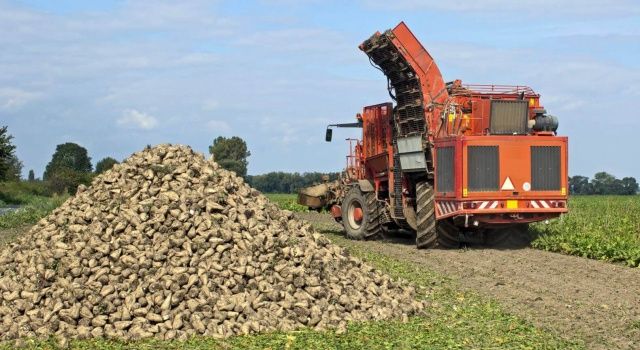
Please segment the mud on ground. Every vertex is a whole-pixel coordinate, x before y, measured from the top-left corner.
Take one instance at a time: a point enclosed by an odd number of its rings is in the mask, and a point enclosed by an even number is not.
[[[584,340],[589,349],[640,349],[640,269],[577,257],[542,251],[529,248],[509,249],[494,249],[480,248],[453,250],[416,250],[414,243],[414,235],[399,233],[385,241],[362,241],[354,242],[358,246],[395,258],[419,264],[449,277],[463,288],[477,291],[501,303],[506,310],[537,325],[569,337],[575,336]],[[300,217],[309,221],[330,235],[341,234],[341,229],[328,214],[300,213]]]

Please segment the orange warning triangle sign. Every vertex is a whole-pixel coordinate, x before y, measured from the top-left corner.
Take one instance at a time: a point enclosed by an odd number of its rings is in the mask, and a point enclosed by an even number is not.
[[[501,190],[515,190],[515,188],[512,182],[509,177],[507,177],[501,188]]]

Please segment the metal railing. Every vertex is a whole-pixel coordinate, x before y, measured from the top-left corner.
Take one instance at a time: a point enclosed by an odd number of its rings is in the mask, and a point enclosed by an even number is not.
[[[516,94],[525,93],[525,95],[536,95],[533,89],[527,86],[513,85],[475,84],[463,84],[462,87],[466,89],[470,90],[475,93],[486,94]]]
[[[363,169],[361,157],[362,151],[362,142],[358,139],[349,138],[345,140],[349,142],[349,155],[346,156],[346,171],[348,179],[359,179],[363,178]]]

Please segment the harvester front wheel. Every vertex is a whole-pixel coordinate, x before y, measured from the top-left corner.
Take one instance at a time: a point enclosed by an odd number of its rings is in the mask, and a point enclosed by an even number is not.
[[[437,222],[435,212],[435,193],[429,183],[425,182],[419,182],[416,187],[416,214],[417,218],[416,245],[418,249],[429,248],[459,248],[458,228],[448,219]]]
[[[353,187],[347,194],[342,202],[342,223],[348,238],[358,240],[376,238],[382,235],[381,217],[382,213],[376,198],[375,192],[363,192],[357,187]]]

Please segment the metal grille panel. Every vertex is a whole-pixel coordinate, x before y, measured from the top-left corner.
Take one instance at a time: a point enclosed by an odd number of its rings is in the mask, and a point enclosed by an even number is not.
[[[498,191],[499,187],[499,150],[498,146],[470,146],[466,149],[468,150],[467,164],[468,190],[480,192],[485,191]]]
[[[454,174],[455,170],[454,165],[454,147],[442,147],[436,149],[437,164],[436,175],[436,190],[439,192],[453,192],[454,188]]]
[[[531,170],[532,190],[545,191],[559,191],[561,186],[561,172],[560,165],[561,161],[560,156],[561,147],[557,146],[531,146]]]
[[[425,118],[424,103],[424,98],[421,87],[421,84],[414,70],[392,41],[393,34],[389,31],[387,31],[379,36],[375,36],[363,42],[364,51],[370,58],[384,73],[387,77],[395,93],[395,99],[397,103],[395,118],[397,125],[398,136],[407,136],[425,133],[428,128],[427,122]]]
[[[490,130],[491,134],[527,134],[528,107],[528,102],[519,100],[496,100],[491,101]]]
[[[396,152],[393,158],[394,162],[394,166],[393,170],[394,174],[394,182],[393,186],[394,190],[394,216],[397,218],[404,218],[402,198],[402,178],[400,166],[400,158],[398,153]]]

